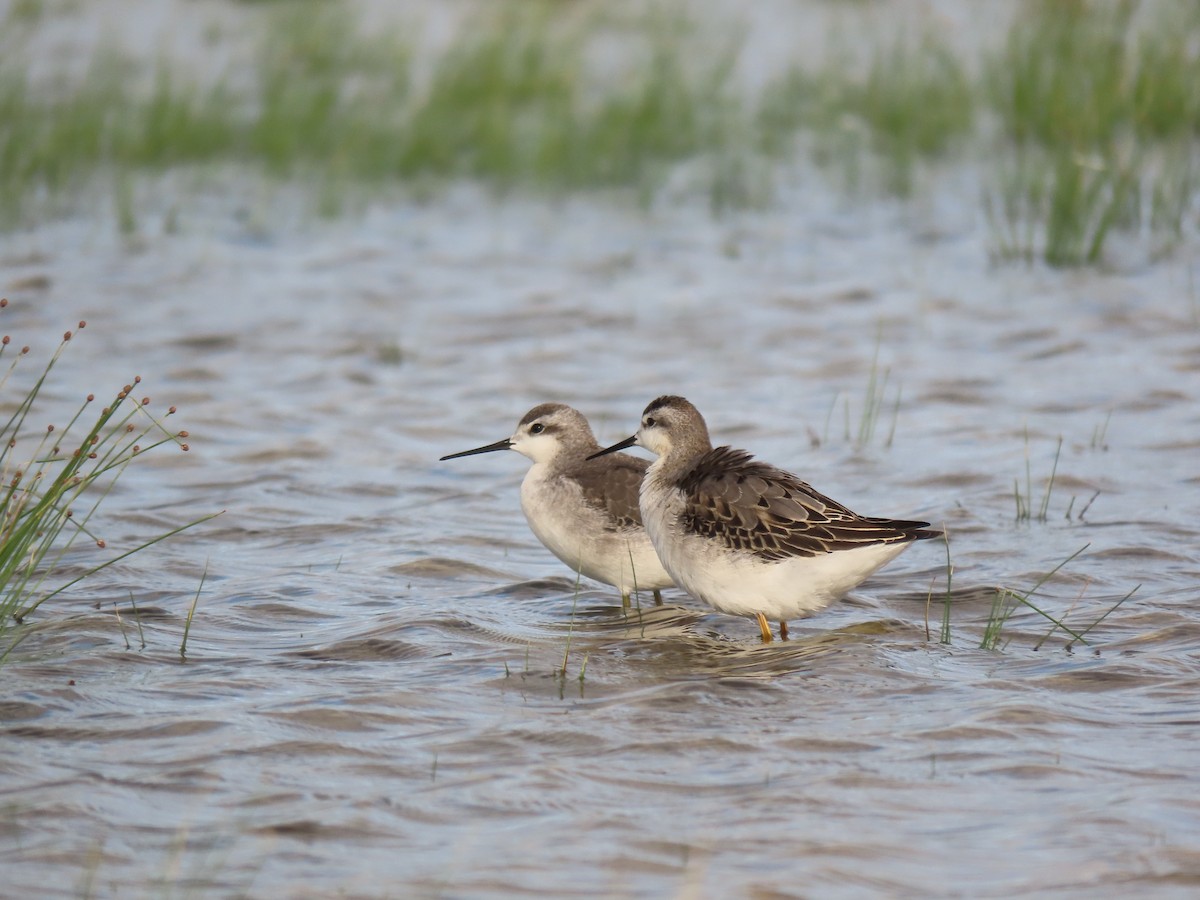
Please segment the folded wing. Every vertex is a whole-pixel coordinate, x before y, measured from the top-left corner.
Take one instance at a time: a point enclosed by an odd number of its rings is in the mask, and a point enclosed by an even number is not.
[[[581,475],[579,481],[585,497],[589,504],[605,512],[613,524],[613,530],[643,525],[639,505],[639,491],[648,461],[623,454],[597,458]]]
[[[719,541],[727,548],[751,553],[764,560],[779,560],[800,556],[813,556],[872,544],[905,542],[938,536],[938,532],[924,530],[929,523],[861,516],[787,472],[757,461],[744,451],[723,447],[710,450],[679,482],[687,500],[680,524],[688,532]]]

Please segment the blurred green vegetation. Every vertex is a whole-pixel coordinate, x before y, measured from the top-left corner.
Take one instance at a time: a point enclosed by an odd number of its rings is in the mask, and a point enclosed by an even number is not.
[[[321,212],[337,214],[349,199],[390,183],[425,191],[452,180],[469,178],[501,190],[619,189],[650,203],[668,182],[698,191],[716,211],[768,203],[774,186],[805,156],[857,187],[865,181],[901,197],[920,191],[947,161],[978,164],[995,256],[1070,265],[1098,262],[1115,231],[1132,231],[1166,251],[1188,231],[1200,185],[1194,158],[1200,126],[1200,5],[1125,1],[1047,0],[1022,4],[1005,36],[969,61],[937,32],[870,36],[814,65],[797,59],[754,94],[740,87],[735,74],[744,49],[735,28],[721,44],[681,6],[653,8],[638,14],[577,13],[571,5],[525,2],[499,4],[476,15],[434,60],[418,60],[419,33],[400,29],[368,33],[337,0],[246,4],[245,13],[260,31],[251,76],[239,70],[200,84],[167,58],[148,71],[102,47],[80,76],[31,80],[23,46],[48,15],[39,2],[14,3],[0,33],[0,209],[11,226],[54,210],[83,186],[110,178],[122,227],[131,228],[138,211],[130,174],[232,164],[312,185]]]
[[[1147,229],[1160,247],[1167,248],[1182,236],[1186,212],[1200,193],[1194,157],[1200,128],[1200,7],[1195,4],[1061,1],[1027,4],[1011,29],[1002,48],[987,63],[983,86],[988,104],[998,117],[1005,141],[987,204],[998,255],[1025,258],[1041,257],[1055,266],[1097,262],[1113,229]]]

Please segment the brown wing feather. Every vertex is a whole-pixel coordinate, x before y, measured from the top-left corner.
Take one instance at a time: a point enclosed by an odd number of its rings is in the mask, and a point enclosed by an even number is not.
[[[860,516],[787,472],[754,460],[747,452],[721,446],[706,453],[678,484],[689,500],[680,521],[684,530],[718,540],[727,548],[750,552],[767,561],[799,556],[811,556],[878,543],[905,542],[938,536],[936,531],[922,531],[929,523]]]
[[[614,528],[626,528],[643,525],[639,505],[639,492],[648,461],[636,457],[620,454],[597,458],[580,472],[577,480],[588,503],[605,512],[614,523]]]

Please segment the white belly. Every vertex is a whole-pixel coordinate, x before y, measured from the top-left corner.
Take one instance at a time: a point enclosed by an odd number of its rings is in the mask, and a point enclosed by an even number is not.
[[[677,585],[720,611],[737,615],[753,615],[760,612],[772,619],[785,621],[810,614],[844,595],[905,549],[907,543],[877,544],[810,557],[797,557],[776,561],[763,560],[749,553],[731,551],[718,540],[685,533],[678,522],[684,504],[682,495],[674,488],[648,488],[646,484],[641,495],[642,513],[646,528],[664,566]]]
[[[546,477],[540,466],[536,465],[528,471],[521,488],[522,509],[535,536],[558,558],[573,570],[598,581],[616,586],[623,595],[638,591],[652,591],[672,586],[673,582],[661,563],[645,531],[640,528],[610,530],[605,514],[586,503],[581,492],[575,484],[566,479]]]

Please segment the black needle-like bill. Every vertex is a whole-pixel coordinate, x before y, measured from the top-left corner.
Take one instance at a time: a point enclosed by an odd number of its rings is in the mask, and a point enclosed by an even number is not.
[[[512,440],[507,438],[491,444],[473,449],[452,454],[441,457],[439,461],[443,461],[467,456],[502,450],[512,449]]]
[[[594,459],[598,457],[625,449],[635,445],[637,440],[637,435],[635,434],[624,440],[607,448],[594,453],[587,457],[588,460]]]

